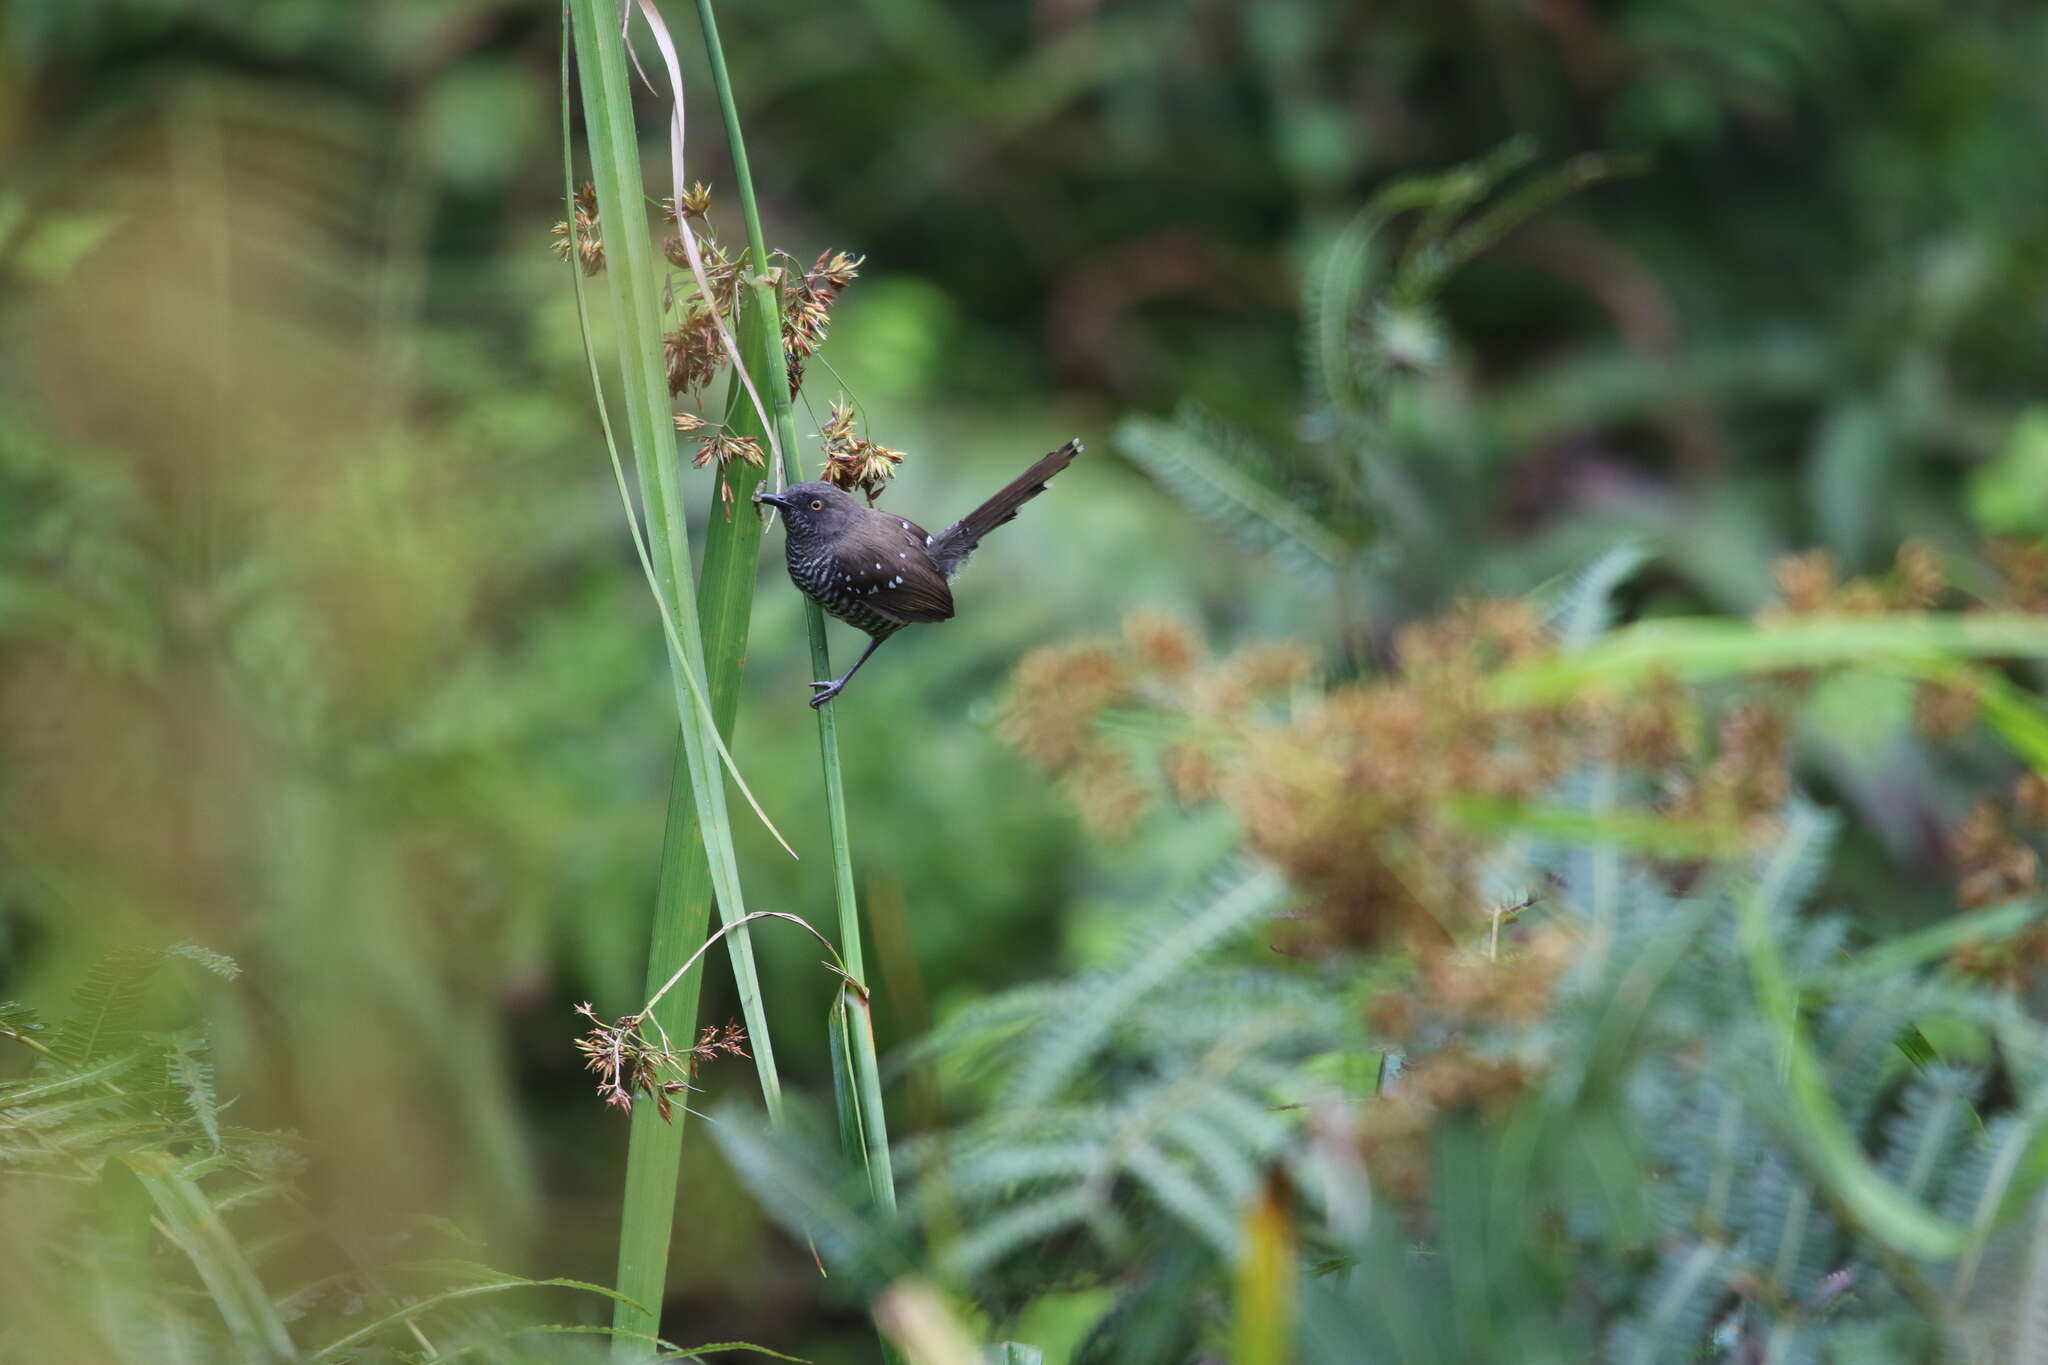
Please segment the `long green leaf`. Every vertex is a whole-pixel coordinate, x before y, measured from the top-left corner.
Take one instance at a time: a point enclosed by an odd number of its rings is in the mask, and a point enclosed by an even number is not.
[[[260,1362],[297,1360],[297,1349],[262,1284],[207,1196],[167,1152],[137,1151],[123,1155],[122,1163],[135,1174],[159,1212],[165,1231],[198,1271],[242,1360]]]
[[[716,90],[747,235],[756,315],[779,318],[779,306],[768,281],[770,264],[743,135],[711,0],[698,0],[697,11],[707,57]],[[846,971],[868,998],[851,857],[850,836],[836,729],[836,705],[814,708],[831,841],[835,899],[839,919],[841,960]],[[866,1143],[865,1160],[877,1206],[894,1209],[895,1201],[874,1039],[864,1005],[859,1026],[849,1030]],[[779,344],[765,347],[761,375],[773,408],[779,457],[793,458],[796,440],[785,358]],[[806,601],[805,615],[815,678],[832,677],[823,614],[817,603]]]
[[[2048,658],[2048,619],[2020,614],[1984,613],[1971,615],[1894,615],[1868,618],[1812,616],[1770,626],[1717,619],[1682,619],[1645,622],[1616,631],[1589,649],[1513,669],[1494,680],[1492,699],[1503,706],[1540,704],[1569,696],[1582,689],[1634,685],[1661,673],[1687,682],[1748,673],[1861,664],[1894,667],[1917,664],[1934,669],[1961,658]]]
[[[704,938],[713,890],[728,922],[745,915],[718,771],[706,760],[709,748],[725,756],[724,739],[736,716],[739,671],[751,615],[753,568],[761,528],[748,507],[754,483],[744,468],[721,472],[721,505],[749,511],[710,521],[700,602],[693,599],[665,384],[660,372],[656,274],[645,216],[623,43],[611,7],[592,0],[571,0],[570,13],[607,251],[622,372],[648,536],[667,553],[659,568],[649,566],[677,677],[709,701],[701,712],[678,686],[679,741],[647,975],[648,991],[655,991]],[[621,1342],[658,1330],[682,1140],[682,1126],[664,1124],[649,1106],[634,1115],[622,1216],[615,1323]],[[763,1093],[771,1114],[781,1113],[780,1084],[748,939],[743,928],[728,939]],[[692,974],[657,1007],[657,1020],[672,1036],[693,1035],[700,978]],[[742,347],[751,337],[761,353],[775,351],[770,318],[742,318]],[[564,71],[564,145],[567,158],[567,75]]]
[[[1873,946],[1826,976],[1826,981],[1842,986],[1883,979],[1911,969],[1929,960],[1945,957],[1964,942],[1995,943],[2018,935],[2048,914],[2048,904],[2038,899],[2025,899],[1990,908],[1965,913]]]
[[[712,756],[724,748],[709,708],[692,705],[708,691],[694,680],[704,675],[703,650],[661,349],[657,310],[659,276],[646,220],[623,39],[596,0],[572,0],[577,59],[601,217],[606,224],[608,276],[634,455],[649,542],[655,547],[656,597],[677,628],[669,634],[671,661],[694,811],[721,915],[730,923],[744,918],[745,910],[720,774]],[[772,1116],[781,1113],[781,1089],[748,936],[742,931],[729,939],[737,983],[766,1103]]]
[[[1743,900],[1738,921],[1738,935],[1762,1014],[1773,1026],[1782,1047],[1786,1096],[1799,1122],[1795,1130],[1814,1176],[1864,1229],[1881,1242],[1906,1254],[1931,1258],[1953,1258],[1969,1244],[1965,1229],[1937,1214],[1885,1179],[1866,1155],[1828,1089],[1825,1071],[1799,1021],[1796,991],[1780,957],[1771,921],[1783,911],[1782,887],[1796,879],[1797,868],[1808,855],[1819,822],[1808,812],[1794,812],[1792,826],[1763,870],[1758,887]]]

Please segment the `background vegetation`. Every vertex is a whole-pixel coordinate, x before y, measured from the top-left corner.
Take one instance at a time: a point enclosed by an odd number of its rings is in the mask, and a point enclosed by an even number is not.
[[[909,454],[884,504],[941,523],[1070,434],[1091,449],[959,582],[960,619],[891,644],[836,709],[904,1211],[878,1215],[798,1102],[781,1133],[758,1130],[750,1065],[707,1065],[686,1137],[663,1335],[850,1362],[942,1303],[975,1342],[1025,1342],[1055,1361],[2005,1358],[2041,1330],[2039,952],[2032,850],[2048,574],[2048,15],[1995,0],[1394,4],[763,2],[721,16],[770,244],[866,254],[795,409],[804,470],[842,386],[874,438]],[[0,999],[0,1356],[44,1361],[399,1352],[573,1359],[573,1338],[502,1339],[512,1320],[603,1324],[603,1298],[486,1273],[612,1284],[626,1126],[590,1093],[571,1005],[639,1006],[677,722],[662,640],[600,451],[569,268],[559,261],[561,14],[532,4],[11,0],[0,42]],[[768,535],[733,751],[800,863],[736,805],[732,831],[752,907],[835,923],[801,616]],[[753,936],[785,1085],[830,1109],[824,974],[814,939],[770,924]],[[745,241],[692,16],[676,12],[692,143],[721,241]],[[666,185],[660,107],[640,110],[650,187]],[[741,1015],[720,953],[700,1017]],[[716,499],[688,474],[698,544]],[[1661,635],[1616,623],[1709,617]]]

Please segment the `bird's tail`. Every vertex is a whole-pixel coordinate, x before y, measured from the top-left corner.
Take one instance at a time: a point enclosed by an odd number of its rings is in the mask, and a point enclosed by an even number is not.
[[[1023,504],[1045,491],[1050,479],[1066,468],[1084,449],[1076,438],[1041,458],[1015,480],[935,538],[929,552],[934,564],[949,576],[956,572],[988,532],[1012,520]]]

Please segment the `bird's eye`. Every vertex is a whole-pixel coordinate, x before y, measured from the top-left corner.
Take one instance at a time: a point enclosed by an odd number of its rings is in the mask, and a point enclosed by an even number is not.
[[[822,510],[823,504],[821,500],[812,500],[809,505],[812,511]]]

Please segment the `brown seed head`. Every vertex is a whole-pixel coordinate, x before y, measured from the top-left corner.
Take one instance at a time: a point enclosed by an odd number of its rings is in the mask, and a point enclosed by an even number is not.
[[[1169,679],[1178,679],[1192,670],[1198,655],[1198,646],[1192,631],[1181,618],[1153,610],[1138,610],[1126,616],[1122,628],[1124,640],[1143,666]]]

